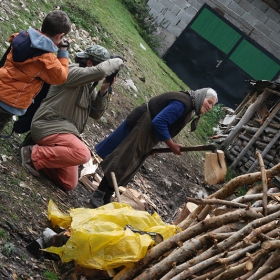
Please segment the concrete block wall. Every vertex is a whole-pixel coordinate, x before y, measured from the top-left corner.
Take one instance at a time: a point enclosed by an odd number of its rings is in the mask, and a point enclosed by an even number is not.
[[[160,39],[162,46],[158,51],[160,56],[163,56],[190,22],[205,2],[207,4],[246,34],[271,53],[277,58],[280,59],[280,13],[264,2],[260,0],[149,0],[148,5],[151,14],[152,14],[159,26],[157,31],[157,35]]]

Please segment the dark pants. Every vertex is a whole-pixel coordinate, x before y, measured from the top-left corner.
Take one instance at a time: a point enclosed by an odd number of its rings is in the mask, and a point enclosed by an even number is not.
[[[0,106],[0,133],[2,133],[3,129],[7,124],[8,122],[12,120],[12,116],[14,115],[8,112],[2,108]]]
[[[98,187],[99,190],[106,193],[109,192],[113,193],[114,191],[114,189],[110,186],[108,181],[106,177],[104,176],[101,181]]]

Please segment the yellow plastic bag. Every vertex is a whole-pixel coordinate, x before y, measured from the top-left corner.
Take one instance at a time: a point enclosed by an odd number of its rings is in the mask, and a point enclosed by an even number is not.
[[[154,244],[154,240],[147,234],[141,235],[128,229],[124,230],[127,224],[138,230],[152,232],[156,232],[161,234],[165,240],[177,233],[178,228],[173,225],[168,225],[163,222],[157,214],[151,215],[147,212],[134,210],[130,205],[122,203],[114,202],[96,209],[79,208],[70,210],[70,216],[65,215],[68,222],[69,216],[72,219],[70,227],[71,231],[71,236],[67,242],[63,247],[48,247],[45,251],[58,254],[63,262],[74,261],[84,267],[99,269],[104,270],[115,268],[123,265],[127,266],[143,258],[146,254],[148,249]],[[62,215],[60,211],[54,207],[54,203],[50,201],[51,206],[47,207],[49,211],[48,215],[51,220],[52,224],[64,224],[61,220]],[[55,216],[59,213],[59,217]]]

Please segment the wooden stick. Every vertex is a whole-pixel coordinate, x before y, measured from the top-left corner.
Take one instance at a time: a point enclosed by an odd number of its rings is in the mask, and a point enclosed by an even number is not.
[[[251,245],[240,250],[234,254],[226,258],[222,258],[218,259],[218,262],[224,265],[225,264],[227,264],[236,260],[247,253],[254,250],[259,248],[260,246],[260,242],[259,242]]]
[[[115,174],[114,172],[111,172],[111,176],[113,184],[117,199],[118,202],[121,202],[120,194],[116,179]]]
[[[266,262],[257,270],[255,274],[251,276],[248,280],[255,280],[259,279],[272,271],[278,268],[279,264],[279,257],[280,251],[278,248],[277,250],[273,252]]]
[[[277,269],[267,274],[263,277],[258,280],[275,280],[279,279],[280,275],[280,268]]]
[[[257,157],[259,162],[261,173],[262,182],[263,188],[263,195],[262,199],[263,205],[263,212],[264,216],[267,216],[267,180],[266,171],[265,169],[263,160],[261,155],[259,151],[257,151],[256,154]]]
[[[277,212],[272,214],[268,216],[258,219],[256,219],[251,222],[246,226],[239,231],[234,233],[233,235],[225,240],[218,243],[216,248],[214,249],[216,250],[210,249],[209,249],[202,253],[198,255],[190,261],[188,261],[176,267],[177,271],[181,271],[180,273],[175,276],[172,280],[186,279],[191,276],[189,268],[207,259],[211,258],[214,254],[218,254],[223,251],[224,252],[239,240],[244,238],[246,235],[252,231],[252,229],[267,223],[280,217],[280,211]],[[206,222],[207,220],[203,221]]]
[[[120,271],[114,278],[114,280],[129,280],[134,279],[135,275],[142,271],[156,259],[157,259],[165,253],[178,246],[178,242],[183,242],[192,238],[206,231],[206,229],[217,228],[223,225],[241,220],[242,219],[256,219],[260,217],[260,215],[254,211],[250,209],[238,209],[229,214],[222,215],[217,217],[212,217],[193,226],[175,235],[154,247],[153,247],[141,261],[136,263],[133,267],[128,267]],[[161,270],[157,269],[158,264],[150,268],[149,271],[146,271],[143,279],[156,279],[152,278],[157,274],[163,274],[170,269],[170,265],[172,265],[172,262],[167,263],[163,266],[160,266]],[[174,256],[173,261],[178,262],[176,258],[181,258],[181,254]],[[140,275],[138,280],[141,279]],[[280,217],[280,211],[279,214]]]
[[[246,184],[251,184],[253,183],[261,180],[261,173],[259,172],[249,174],[241,175],[233,179],[224,185],[221,189],[214,193],[209,196],[208,198],[213,198],[224,199],[228,197],[234,193],[238,188],[238,187],[242,186]],[[199,214],[203,209],[204,207],[200,204],[187,218],[178,224],[178,226],[184,229],[188,228],[193,222]],[[278,164],[272,168],[266,171],[267,178],[270,178],[280,174],[280,163]]]
[[[231,164],[230,168],[234,169],[243,156],[247,153],[249,148],[253,145],[264,130],[268,124],[269,124],[280,108],[280,102],[273,110],[270,115],[270,116],[267,117],[263,125],[262,126],[247,144],[243,149],[240,154],[236,157],[235,161]],[[269,94],[265,93],[266,89],[263,94],[265,96],[266,94],[269,95]],[[246,113],[243,117],[247,116],[247,111]],[[261,98],[260,99],[261,101]]]
[[[199,199],[187,197],[186,200],[186,201],[193,202],[193,203],[205,205],[210,204],[220,204],[229,206],[237,208],[248,208],[248,205],[235,202],[223,200],[212,198],[214,199]]]

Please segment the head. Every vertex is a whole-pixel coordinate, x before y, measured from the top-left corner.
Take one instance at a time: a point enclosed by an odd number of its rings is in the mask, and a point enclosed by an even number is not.
[[[218,102],[218,99],[216,91],[211,88],[203,88],[195,91],[191,91],[190,95],[191,95],[194,101],[196,112],[197,115],[202,115],[211,110],[214,105]]]
[[[71,23],[69,18],[67,14],[64,12],[60,10],[54,10],[47,15],[43,21],[41,29],[41,32],[45,35],[49,37],[53,40],[55,44],[59,44],[62,40],[64,36],[65,36],[70,32],[71,28]]]
[[[211,110],[213,107],[218,101],[218,99],[216,91],[211,88],[208,88],[206,92],[206,95],[201,108],[200,110],[200,114],[204,114]]]
[[[96,45],[89,46],[82,52],[77,53],[75,59],[75,61],[77,64],[78,62],[80,67],[84,67],[88,66],[89,67],[94,66],[109,59],[110,58],[110,54],[108,50],[105,48],[101,46],[96,44]]]

